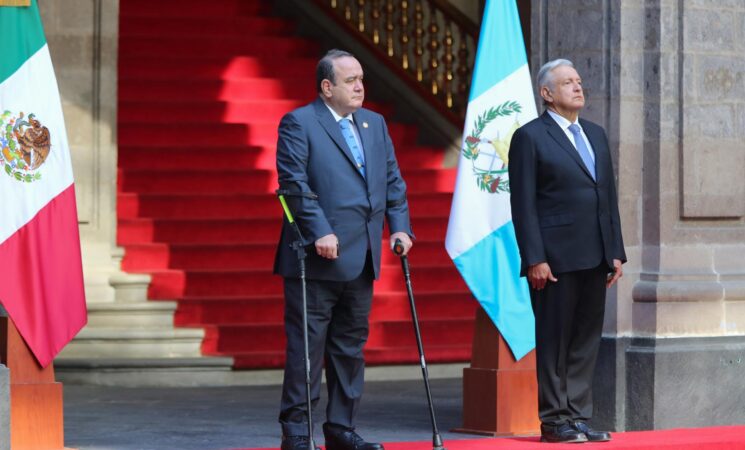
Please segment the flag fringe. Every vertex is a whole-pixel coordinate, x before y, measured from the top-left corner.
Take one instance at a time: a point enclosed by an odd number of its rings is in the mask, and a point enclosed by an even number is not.
[[[31,0],[0,0],[0,6],[23,6],[27,7],[31,5]]]

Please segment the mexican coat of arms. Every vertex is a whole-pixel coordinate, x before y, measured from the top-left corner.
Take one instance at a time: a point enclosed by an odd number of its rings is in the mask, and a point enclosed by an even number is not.
[[[7,110],[0,115],[0,165],[5,173],[18,181],[30,183],[41,179],[41,174],[38,169],[43,165],[49,154],[51,148],[50,131],[32,114],[25,116],[23,112],[16,115]]]

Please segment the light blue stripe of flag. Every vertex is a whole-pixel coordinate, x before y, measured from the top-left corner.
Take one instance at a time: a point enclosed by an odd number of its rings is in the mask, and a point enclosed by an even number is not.
[[[479,38],[479,43],[477,51],[469,101],[478,97],[523,65],[527,64],[527,60],[517,6],[515,0],[487,0]]]
[[[534,330],[534,317],[530,306],[529,293],[525,280],[520,280],[520,259],[513,225],[510,221],[457,257],[454,262],[472,292],[507,342],[516,360],[520,359],[535,347]]]

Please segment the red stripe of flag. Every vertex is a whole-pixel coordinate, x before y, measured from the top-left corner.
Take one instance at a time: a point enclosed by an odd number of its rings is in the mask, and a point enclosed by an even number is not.
[[[0,300],[42,367],[46,367],[61,350],[87,322],[81,255],[74,186],[72,184],[40,210],[34,218],[0,245]]]

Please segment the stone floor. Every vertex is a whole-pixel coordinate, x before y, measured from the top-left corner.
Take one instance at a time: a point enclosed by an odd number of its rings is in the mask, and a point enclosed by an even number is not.
[[[77,385],[64,385],[65,403],[65,442],[67,446],[83,450],[144,449],[200,450],[263,447],[279,447],[280,430],[276,420],[281,388],[278,384],[250,386],[214,387],[130,388]],[[428,441],[433,438],[423,383],[421,379],[368,381],[359,413],[358,431],[363,437],[380,442]],[[432,379],[431,385],[440,431],[444,440],[476,438],[472,435],[453,434],[447,431],[461,425],[461,379],[457,378]],[[411,371],[417,372],[420,368],[412,366]],[[323,418],[319,416],[316,423],[321,423]],[[317,426],[316,437],[321,433]]]

